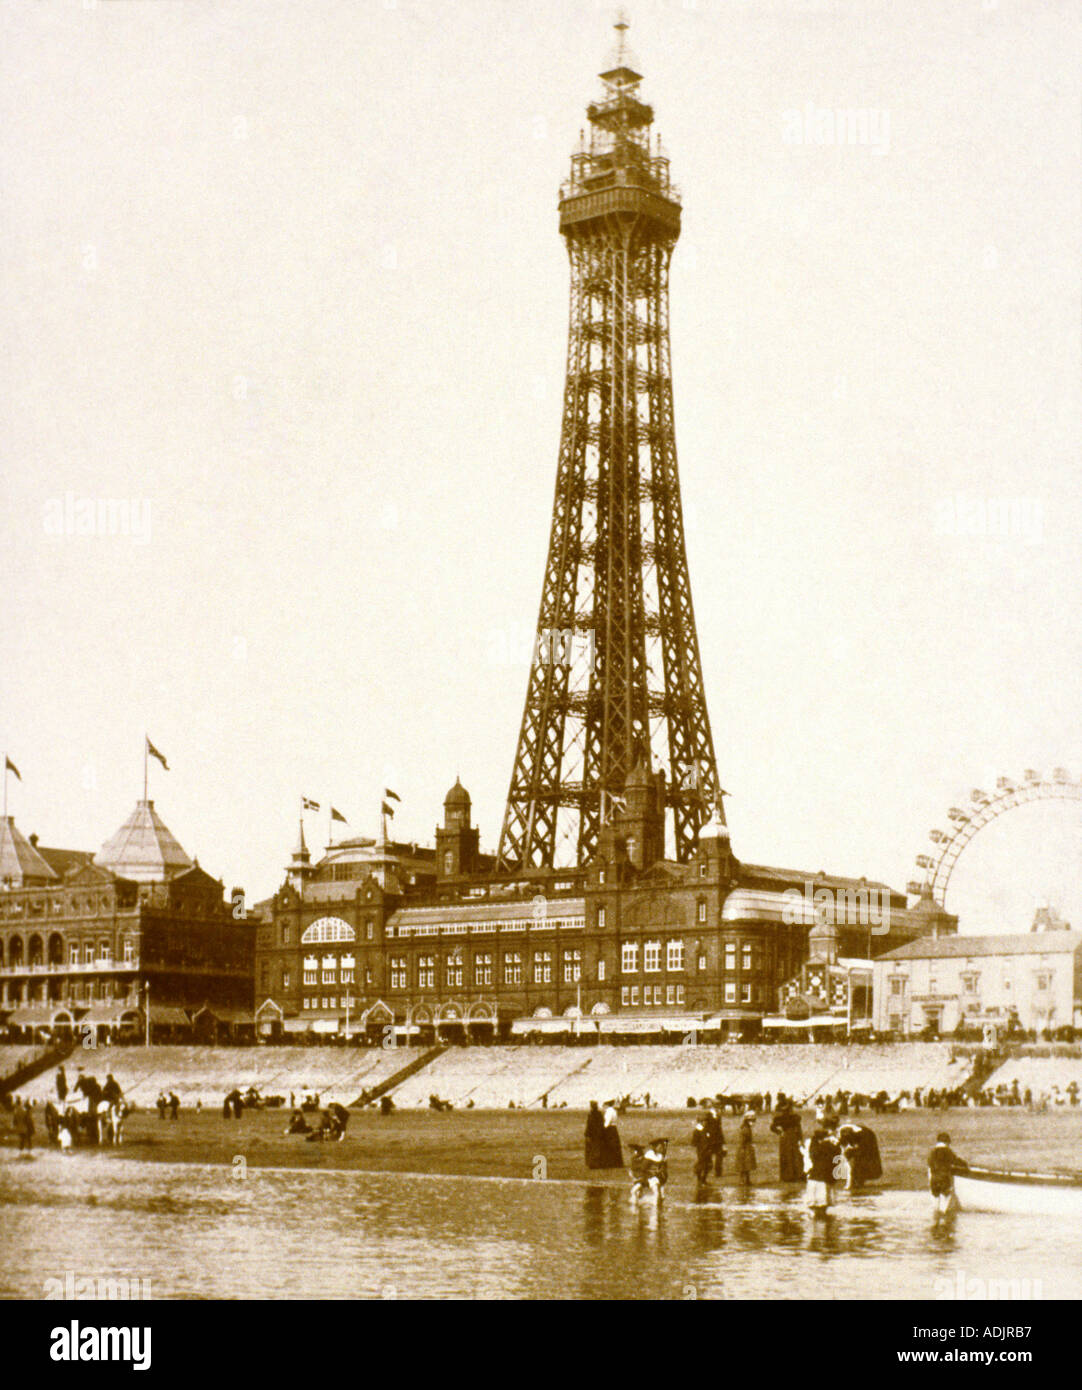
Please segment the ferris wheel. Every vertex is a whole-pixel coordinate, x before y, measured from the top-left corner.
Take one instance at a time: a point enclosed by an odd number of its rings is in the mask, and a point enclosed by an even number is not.
[[[954,869],[962,853],[980,831],[1006,812],[1031,802],[1053,800],[1082,801],[1082,781],[1073,780],[1065,768],[1055,768],[1048,778],[1028,768],[1020,781],[1004,776],[997,778],[995,793],[987,793],[979,789],[971,790],[968,807],[954,805],[946,812],[950,830],[933,829],[928,834],[935,848],[932,852],[917,854],[916,863],[924,878],[911,880],[907,885],[907,893],[918,896],[930,895],[940,907],[944,907],[947,889]]]

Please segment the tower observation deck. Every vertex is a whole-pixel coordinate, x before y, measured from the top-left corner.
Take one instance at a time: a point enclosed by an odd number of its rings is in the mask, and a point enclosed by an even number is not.
[[[668,265],[680,231],[681,205],[669,176],[669,161],[652,133],[653,111],[639,96],[642,77],[630,64],[620,21],[616,58],[600,76],[604,94],[587,108],[588,127],[560,192],[559,215],[571,267],[569,346],[554,507],[533,658],[499,849],[500,866],[511,870],[589,863],[634,766],[661,764],[678,860],[689,857],[700,827],[715,810],[721,815],[715,758],[704,693],[685,548],[674,433],[668,310]]]

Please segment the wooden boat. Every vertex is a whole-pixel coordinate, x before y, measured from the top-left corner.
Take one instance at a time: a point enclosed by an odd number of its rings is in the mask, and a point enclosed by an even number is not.
[[[971,1166],[968,1171],[955,1174],[955,1192],[963,1210],[1002,1212],[1029,1215],[1082,1217],[1082,1173],[1064,1172],[1041,1173],[1029,1171],[1000,1170]]]

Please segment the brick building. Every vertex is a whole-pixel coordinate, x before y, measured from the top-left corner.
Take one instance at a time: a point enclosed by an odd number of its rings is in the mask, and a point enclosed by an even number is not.
[[[448,794],[433,848],[369,839],[340,841],[313,865],[302,831],[281,890],[260,908],[256,953],[256,1019],[260,1034],[382,1035],[388,1027],[412,1039],[485,1040],[523,1034],[602,1035],[703,1032],[750,1038],[778,1008],[780,989],[807,959],[809,931],[823,915],[822,899],[835,905],[839,947],[843,956],[872,956],[921,934],[924,920],[906,909],[905,898],[882,884],[742,863],[732,854],[727,828],[715,817],[702,829],[693,859],[683,864],[664,859],[664,775],[639,764],[628,777],[621,808],[602,833],[597,856],[588,867],[498,875],[480,848],[468,794],[458,781]],[[877,918],[867,907],[877,901],[890,907]]]
[[[96,852],[45,848],[22,835],[9,816],[0,828],[0,1024],[11,1034],[39,1039],[92,1028],[96,1038],[145,1035],[149,1001],[151,1033],[162,1038],[204,1033],[210,1037],[250,1020],[255,925],[244,917],[243,895],[235,889],[227,902],[222,884],[188,857],[148,800],[141,800],[119,830]]]

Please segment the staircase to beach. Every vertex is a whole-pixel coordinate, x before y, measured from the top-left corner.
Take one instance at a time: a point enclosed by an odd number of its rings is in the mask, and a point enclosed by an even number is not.
[[[448,1045],[442,1044],[432,1047],[397,1070],[380,1083],[366,1091],[352,1102],[350,1106],[361,1106],[379,1098],[396,1088],[409,1078],[429,1065],[448,1050]]]
[[[76,1048],[76,1041],[47,1044],[32,1050],[16,1061],[0,1079],[0,1103],[8,1104],[10,1092],[30,1082],[47,1070],[64,1062]]]

